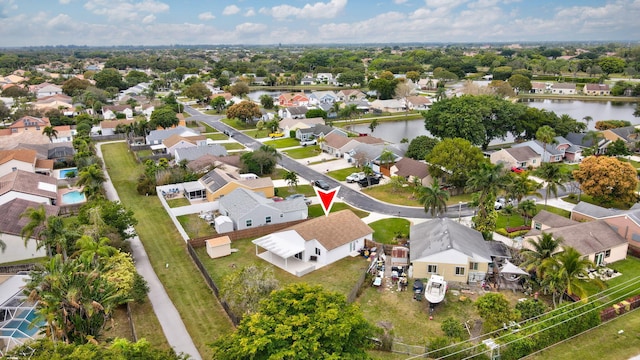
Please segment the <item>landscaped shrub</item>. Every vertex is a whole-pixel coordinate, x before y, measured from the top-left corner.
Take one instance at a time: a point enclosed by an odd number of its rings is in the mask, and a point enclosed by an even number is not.
[[[465,334],[467,334],[463,325],[461,322],[452,317],[448,317],[442,322],[441,327],[442,331],[449,337],[454,339],[458,339],[462,340],[462,339],[466,338]]]
[[[527,231],[531,230],[531,227],[526,225],[520,225],[522,226],[512,227],[507,227],[506,229],[507,233],[511,233],[519,231]]]

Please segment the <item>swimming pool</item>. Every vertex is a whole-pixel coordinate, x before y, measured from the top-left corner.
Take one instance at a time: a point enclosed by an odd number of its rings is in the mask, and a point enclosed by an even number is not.
[[[38,332],[42,326],[46,323],[44,320],[34,321],[38,316],[33,308],[28,310],[24,310],[14,318],[3,325],[0,329],[0,334],[1,336],[17,338],[33,338]]]
[[[76,190],[69,192],[62,195],[62,203],[65,204],[74,204],[81,203],[86,201],[86,196],[81,192],[77,190]]]
[[[77,176],[78,172],[78,169],[74,167],[74,168],[59,169],[59,179],[65,179],[67,178],[67,174],[72,173],[73,173],[73,177]]]

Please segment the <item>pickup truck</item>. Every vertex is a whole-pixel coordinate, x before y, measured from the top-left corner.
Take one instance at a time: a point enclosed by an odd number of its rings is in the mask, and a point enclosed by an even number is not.
[[[345,179],[347,183],[353,183],[365,178],[366,177],[364,172],[354,172],[347,176],[346,179]]]
[[[357,181],[360,186],[362,187],[366,187],[370,185],[375,185],[380,183],[380,177],[374,176],[370,176],[369,178],[365,177]]]

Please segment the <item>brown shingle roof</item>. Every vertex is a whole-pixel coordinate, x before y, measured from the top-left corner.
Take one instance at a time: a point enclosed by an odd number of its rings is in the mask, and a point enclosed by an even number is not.
[[[25,217],[19,217],[29,208],[37,208],[42,205],[45,208],[46,216],[57,216],[59,213],[60,207],[45,204],[41,204],[18,198],[16,198],[0,206],[0,213],[3,215],[0,218],[0,233],[3,233],[20,236],[23,227],[27,225],[30,220]]]
[[[338,133],[331,133],[324,138],[325,142],[326,145],[337,149],[341,148],[353,139],[345,136],[343,136]]]
[[[573,247],[582,255],[586,255],[607,250],[620,245],[627,243],[626,239],[623,238],[603,220],[597,220],[554,229],[548,229],[544,231],[552,234],[554,238],[563,238],[562,246],[569,246]]]
[[[163,141],[163,144],[168,148],[170,148],[182,141],[185,141],[194,145],[196,145],[198,141],[207,139],[206,138],[206,137],[202,135],[186,137],[183,137],[178,134],[174,134],[168,138]]]
[[[22,170],[17,170],[1,177],[0,178],[0,195],[13,191],[45,197],[51,199],[57,199],[57,180],[49,176],[27,172]]]
[[[44,169],[53,170],[54,164],[54,160],[44,159],[37,159],[35,163],[35,167],[39,169]]]
[[[529,159],[535,158],[539,156],[535,151],[528,146],[520,146],[522,147],[518,147],[508,148],[504,150],[509,153],[516,160],[521,162],[531,160]]]
[[[538,222],[547,226],[551,228],[559,228],[567,226],[570,226],[578,224],[578,222],[556,214],[549,212],[545,210],[541,210],[533,219],[534,222]]]
[[[99,125],[101,129],[108,129],[106,128],[114,129],[120,124],[124,125],[128,125],[134,123],[135,120],[131,119],[130,120],[122,119],[120,120],[109,120],[101,121]]]
[[[307,241],[315,239],[328,250],[331,250],[362,237],[373,234],[373,230],[356,215],[351,210],[343,210],[337,212],[331,213],[327,216],[321,216],[299,224],[290,227],[284,230],[294,230]]]
[[[428,164],[409,158],[401,158],[398,162],[394,163],[398,170],[396,175],[405,177],[408,176],[413,176],[418,178],[423,179],[429,175],[428,168]]]
[[[361,143],[368,144],[384,144],[385,142],[383,139],[371,136],[358,136],[360,137],[349,138],[355,140]]]
[[[4,164],[12,160],[16,160],[32,164],[35,164],[37,155],[37,153],[35,150],[27,149],[16,149],[12,150],[0,150],[0,164]]]

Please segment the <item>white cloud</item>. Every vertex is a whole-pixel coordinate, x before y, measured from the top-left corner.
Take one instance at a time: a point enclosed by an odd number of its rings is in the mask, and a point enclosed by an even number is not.
[[[0,17],[3,17],[8,16],[10,10],[14,10],[18,9],[18,5],[16,5],[14,0],[0,0]]]
[[[306,19],[333,18],[343,11],[347,4],[347,0],[331,0],[327,3],[319,2],[312,4],[307,3],[304,7],[300,8],[287,5],[281,5],[275,6],[269,9],[267,8],[261,8],[260,12],[264,14],[269,15],[277,19],[284,19],[290,17],[301,18]]]
[[[403,4],[407,2],[409,0],[394,0],[394,3],[397,4]]]
[[[210,12],[205,12],[198,15],[198,19],[202,20],[207,21],[215,19],[215,16]]]
[[[84,8],[97,15],[106,16],[109,21],[134,21],[149,14],[153,14],[165,12],[169,11],[169,6],[165,3],[153,0],[145,0],[138,2],[132,2],[129,0],[90,0],[85,3]]]
[[[254,9],[252,8],[248,8],[244,15],[246,17],[252,17],[256,15],[256,13]]]
[[[151,14],[149,14],[142,19],[142,23],[145,24],[149,24],[155,21],[156,18],[155,15]]]
[[[222,13],[224,15],[234,15],[240,12],[240,8],[238,6],[234,5],[230,5],[225,7]]]
[[[70,0],[59,0],[59,3],[64,5],[67,4],[68,4],[72,1]]]
[[[250,34],[263,32],[267,30],[267,26],[265,24],[253,23],[241,23],[243,24],[238,24],[235,28],[236,31],[240,33],[246,34]]]

